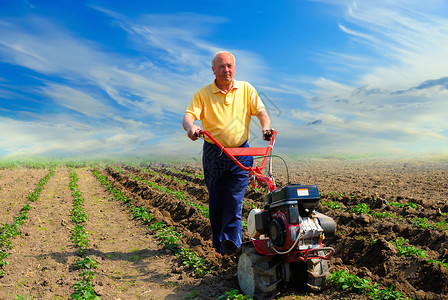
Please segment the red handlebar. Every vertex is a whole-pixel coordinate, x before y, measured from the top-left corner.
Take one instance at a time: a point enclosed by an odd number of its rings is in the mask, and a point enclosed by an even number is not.
[[[278,131],[272,130],[272,134],[269,146],[265,148],[249,147],[225,147],[221,144],[206,130],[199,130],[197,134],[200,136],[206,135],[216,145],[230,158],[242,169],[249,172],[250,179],[253,187],[255,185],[254,178],[257,182],[259,187],[261,187],[262,183],[266,183],[270,192],[276,189],[275,183],[271,177],[262,174],[261,170],[265,167],[268,158],[274,145],[277,132]],[[247,167],[243,165],[235,157],[237,156],[263,156],[264,158],[261,166],[257,167]]]

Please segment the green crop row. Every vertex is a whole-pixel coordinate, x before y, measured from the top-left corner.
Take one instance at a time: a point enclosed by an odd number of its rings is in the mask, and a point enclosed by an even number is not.
[[[161,186],[153,182],[143,179],[139,177],[130,175],[130,177],[134,179],[135,180],[140,181],[146,184],[155,189],[168,194],[172,195],[179,200],[184,200],[188,198],[187,194],[186,196],[182,191],[173,191],[167,187]]]
[[[408,246],[409,240],[407,239],[400,238],[390,243],[392,243],[397,249],[398,251],[398,256],[411,256],[411,255],[423,258],[428,258],[429,256],[423,249],[419,249],[413,246],[409,245]],[[448,268],[448,263],[445,263],[445,260],[440,261],[431,259],[427,259],[429,260],[427,261],[443,267]]]
[[[374,216],[379,219],[386,218],[395,218],[399,220],[405,220],[402,216],[387,212],[370,212],[370,207],[364,203],[359,203],[356,207],[352,207],[351,212],[358,214],[368,214]],[[443,220],[439,222],[433,223],[428,222],[427,218],[413,218],[413,226],[418,228],[427,229],[431,228],[441,230],[448,230],[448,222]],[[386,204],[393,206],[401,208],[406,207],[417,209],[419,208],[415,203],[411,202],[404,204],[397,202],[390,202]],[[323,205],[326,205],[333,209],[342,209],[342,207],[339,203],[332,201],[324,202]]]
[[[390,242],[397,248],[398,252],[397,256],[409,256],[413,255],[418,257],[427,258],[428,256],[424,250],[423,249],[419,249],[413,246],[409,245],[406,244],[410,243],[408,239],[399,238],[394,241]]]
[[[394,286],[384,289],[379,289],[377,283],[371,284],[367,278],[361,278],[357,276],[342,270],[329,273],[328,281],[335,285],[336,287],[345,291],[368,295],[372,299],[404,299],[404,296],[400,292],[393,290]]]
[[[417,210],[419,209],[418,205],[414,203],[411,201],[409,201],[409,202],[405,204],[398,202],[386,202],[387,205],[394,206],[400,208],[411,208]]]
[[[249,296],[241,294],[238,289],[234,289],[234,290],[226,292],[225,293],[225,294],[219,297],[218,298],[218,299],[225,300],[229,299],[236,300],[252,300]]]
[[[198,209],[201,214],[207,218],[209,218],[209,211],[208,207],[204,206],[204,205],[193,202],[194,201],[186,200],[189,197],[182,192],[180,191],[173,191],[168,188],[159,185],[153,182],[145,180],[139,177],[130,175],[130,177],[134,179],[135,180],[140,181],[148,185],[153,188],[166,193],[174,196],[179,200],[183,200],[187,204]],[[246,221],[242,221],[242,228],[247,228],[247,223]],[[255,209],[256,205],[253,204],[254,207],[250,207]],[[176,178],[171,178],[174,179]]]
[[[417,227],[424,229],[433,228],[440,230],[448,230],[448,224],[447,222],[443,220],[439,222],[433,223],[429,223],[427,219],[428,218],[414,218],[413,220],[413,224],[416,228]]]
[[[363,203],[361,203],[356,206],[351,208],[351,212],[355,213],[356,214],[368,214],[375,217],[379,219],[386,218],[394,218],[400,220],[404,220],[404,217],[387,212],[370,212],[370,208],[367,204]]]
[[[112,184],[108,181],[106,177],[102,175],[96,170],[94,170],[93,174],[99,181],[113,196],[115,200],[123,202],[130,209],[132,218],[138,218],[149,224],[149,228],[156,233],[156,235],[160,240],[159,244],[168,249],[172,250],[181,261],[187,266],[193,268],[196,276],[202,277],[209,272],[209,268],[205,265],[205,260],[189,249],[180,247],[181,239],[181,234],[175,231],[175,227],[168,227],[164,222],[153,222],[153,216],[143,208],[132,205],[129,198],[125,196],[123,192],[121,192],[114,188]]]
[[[8,263],[5,259],[12,253],[8,253],[8,249],[13,249],[11,239],[16,236],[20,235],[19,227],[28,219],[27,213],[31,208],[30,202],[36,202],[38,199],[43,188],[50,178],[50,177],[54,175],[54,169],[51,169],[48,174],[41,178],[35,189],[27,198],[27,202],[21,209],[18,216],[14,218],[13,224],[4,224],[0,225],[0,277],[3,277],[5,275],[4,268]]]
[[[205,206],[197,203],[191,202],[193,201],[186,200],[185,202],[189,205],[198,209],[202,215],[203,215],[207,218],[209,218],[209,209]]]
[[[71,195],[73,199],[73,208],[71,211],[72,216],[72,220],[75,224],[72,230],[71,240],[77,248],[80,256],[84,255],[87,247],[89,246],[88,234],[84,227],[84,224],[87,219],[87,214],[85,214],[83,204],[84,204],[84,200],[78,186],[78,178],[75,172],[71,172],[69,186],[71,191]]]
[[[61,166],[64,166],[70,168],[95,167],[105,167],[117,163],[116,160],[102,159],[97,160],[83,159],[76,160],[70,159],[50,159],[28,159],[6,160],[0,159],[0,169],[7,169],[24,168],[22,167],[33,169],[55,169]]]
[[[187,200],[185,200],[189,197],[182,192],[180,191],[173,191],[170,189],[163,186],[158,185],[158,184],[141,178],[136,176],[130,175],[129,176],[135,180],[142,182],[150,186],[150,187],[160,191],[174,196],[179,200],[184,201],[189,205],[196,208],[197,209],[207,218],[209,218],[209,211],[207,207],[203,205]],[[118,172],[122,172],[121,170],[117,169]],[[169,178],[171,179],[177,180],[176,179],[176,178]],[[168,175],[164,175],[164,176],[168,176],[169,177]],[[145,170],[148,172],[150,171]]]
[[[198,209],[205,217],[209,218],[209,212],[207,207],[203,205],[187,200],[188,196],[186,195],[181,191],[173,191],[167,187],[161,186],[155,183],[141,178],[136,176],[129,176],[135,180],[140,181],[150,186],[150,187],[165,193],[172,195],[178,199],[178,200],[185,201],[185,203]]]
[[[143,168],[143,171],[151,175],[156,177],[160,177],[160,174],[156,172],[151,171],[145,168]]]
[[[95,273],[94,269],[98,268],[98,263],[93,259],[89,257],[84,257],[86,250],[89,245],[88,234],[84,227],[84,224],[87,220],[87,215],[84,211],[84,200],[78,186],[78,177],[75,172],[71,172],[69,186],[71,191],[71,195],[73,199],[73,209],[71,210],[72,220],[75,224],[72,230],[71,240],[75,245],[78,250],[78,254],[75,261],[74,266],[75,269],[80,270],[79,277],[80,275],[80,280],[74,283],[73,287],[75,291],[71,296],[71,298],[79,300],[100,300],[101,298],[95,293],[92,282],[95,277]]]
[[[184,181],[175,177],[172,177],[168,175],[165,176],[168,176],[170,180],[173,180],[177,183],[182,185],[186,185],[187,183]]]
[[[445,259],[441,261],[438,261],[436,260],[431,259],[429,260],[428,261],[437,265],[439,265],[443,267],[448,269],[448,263],[445,262]]]
[[[429,256],[423,249],[419,249],[411,245],[409,245],[409,239],[399,238],[394,241],[390,241],[390,243],[394,245],[396,248],[398,252],[397,254],[399,257],[404,256],[414,256],[424,258],[428,258]],[[448,268],[448,264],[443,260],[441,261],[430,259],[427,261],[443,267]],[[377,240],[378,239],[373,239],[371,243],[372,244],[374,244]]]
[[[418,205],[410,201],[411,202],[409,202],[405,204],[398,202],[386,202],[386,205],[392,206],[400,208],[412,208],[416,210],[419,208]],[[357,214],[364,214],[362,213],[368,214],[370,211],[370,207],[365,203],[361,203],[357,205],[358,206],[352,208],[351,211]],[[342,205],[338,202],[334,201],[329,201],[325,202],[322,202],[322,205],[327,206],[332,209],[335,210],[340,210],[345,211],[345,210]],[[398,217],[390,213],[386,214],[376,213],[372,213],[372,215],[374,215],[378,217],[379,218],[389,217],[393,217],[397,218]]]
[[[204,205],[193,202],[194,201],[186,200],[189,197],[182,192],[180,191],[173,191],[168,188],[159,185],[153,182],[143,179],[139,177],[130,175],[130,177],[134,179],[135,180],[140,181],[148,185],[153,188],[168,194],[175,196],[178,200],[185,201],[185,203],[199,210],[200,213],[207,218],[209,218],[209,211],[208,207],[204,206]],[[243,221],[242,227],[245,228],[247,227],[247,222]],[[176,178],[170,178],[176,181]],[[165,175],[163,176],[167,176],[169,175]]]
[[[170,171],[176,174],[181,174],[197,178],[202,179],[204,179],[204,175],[202,174],[194,174],[183,171],[177,171],[171,168],[168,168]]]
[[[337,210],[346,211],[340,203],[335,201],[324,201],[323,200],[322,205],[327,206],[332,209],[335,210]]]
[[[378,283],[371,284],[369,280],[365,278],[363,279],[357,276],[342,270],[339,271],[331,272],[327,280],[338,288],[348,292],[351,292],[368,295],[372,299],[404,299],[403,295],[397,291],[393,291],[394,286],[384,289],[377,289]],[[400,238],[391,242],[398,250],[397,256],[415,256],[425,258],[429,257],[428,256],[425,251],[417,248],[408,244],[410,240]],[[448,268],[448,264],[444,261],[428,260],[430,262]],[[372,243],[377,242],[374,239]]]
[[[174,227],[168,227],[163,223],[158,223],[150,228],[158,228],[156,236],[160,239],[159,245],[163,245],[163,247],[169,249],[174,252],[176,256],[181,260],[184,265],[194,270],[196,276],[200,277],[204,277],[209,271],[209,269],[206,265],[205,259],[198,256],[195,252],[188,248],[180,247],[181,239],[182,237],[180,233],[176,232]]]
[[[160,174],[149,170],[145,168],[143,168],[143,171],[153,176],[157,177],[164,176],[162,177],[168,180],[171,180],[182,185],[186,185],[187,183],[184,181],[166,174]]]

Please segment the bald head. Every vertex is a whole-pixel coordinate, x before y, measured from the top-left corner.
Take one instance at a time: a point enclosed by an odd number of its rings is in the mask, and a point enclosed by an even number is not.
[[[215,80],[216,84],[221,90],[225,90],[227,91],[231,89],[233,85],[233,81],[235,70],[235,59],[233,55],[228,52],[222,51],[215,54],[212,60],[212,69],[215,76]]]
[[[233,61],[234,65],[235,63],[235,58],[230,52],[224,51],[220,51],[216,53],[215,54],[212,59],[212,67],[214,67],[216,63],[217,60],[223,56],[225,56],[230,57]]]

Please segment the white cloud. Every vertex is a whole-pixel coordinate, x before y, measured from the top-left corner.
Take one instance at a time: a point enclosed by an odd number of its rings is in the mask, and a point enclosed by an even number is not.
[[[349,8],[348,16],[346,20],[348,24],[346,28],[353,27],[358,28],[357,32],[363,32],[355,34],[347,29],[345,32],[354,37],[360,42],[364,43],[366,47],[373,49],[380,55],[388,58],[386,65],[376,67],[362,78],[361,85],[381,86],[392,89],[403,88],[418,84],[425,80],[445,75],[448,64],[447,56],[448,50],[448,18],[438,16],[438,8],[442,9],[444,5],[441,1],[421,2],[413,1],[405,4],[400,1],[388,1],[382,5],[372,2],[360,1]]]
[[[127,57],[102,51],[99,45],[77,37],[59,28],[45,19],[35,17],[30,20],[20,20],[16,23],[4,21],[0,22],[0,31],[5,32],[0,43],[0,54],[3,61],[22,66],[43,74],[58,76],[78,85],[82,82],[90,87],[94,86],[100,88],[119,104],[136,112],[145,112],[160,115],[163,110],[179,113],[180,103],[185,104],[187,92],[189,99],[193,92],[190,83],[199,81],[196,74],[181,75],[176,72],[185,66],[192,72],[199,65],[203,64],[199,69],[208,69],[210,75],[211,70],[202,63],[206,54],[198,55],[200,49],[194,47],[188,51],[179,45],[175,46],[176,40],[163,46],[179,51],[163,57],[177,67],[170,70],[163,66],[158,66],[153,62],[139,58]],[[157,34],[163,37],[163,30]],[[165,37],[169,41],[170,35]],[[154,48],[156,45],[147,45]]]
[[[103,124],[99,123],[91,125],[74,120],[70,116],[62,115],[58,118],[41,116],[39,120],[30,122],[18,121],[13,119],[0,117],[0,129],[2,133],[2,138],[0,142],[0,148],[9,153],[7,157],[17,157],[33,155],[68,156],[75,156],[80,154],[107,157],[108,153],[117,153],[122,154],[127,152],[131,155],[143,144],[155,138],[155,134],[145,128],[130,131],[114,124]]]
[[[446,118],[448,89],[444,82],[447,75],[448,61],[448,20],[438,9],[446,6],[440,1],[431,1],[432,6],[427,3],[413,1],[409,2],[393,1],[372,2],[366,1],[333,1],[331,5],[338,4],[346,7],[346,18],[338,27],[350,40],[349,47],[335,51],[325,51],[317,55],[336,76],[317,78],[302,85],[309,90],[309,95],[303,94],[307,102],[307,107],[292,110],[291,116],[296,120],[296,131],[303,136],[315,136],[313,143],[322,151],[346,151],[349,144],[351,150],[379,152],[386,151],[429,151],[440,145],[448,146],[448,138],[447,134],[448,122]]]
[[[54,108],[51,114],[43,115],[22,111],[19,116],[26,119],[0,118],[0,130],[5,133],[0,142],[0,147],[13,154],[76,153],[159,153],[175,155],[200,152],[201,147],[187,139],[180,125],[182,115],[194,92],[200,87],[213,80],[210,64],[212,53],[223,49],[207,40],[218,26],[222,26],[231,20],[194,14],[144,15],[132,19],[104,8],[95,7],[99,12],[113,19],[125,33],[132,54],[107,52],[99,42],[89,41],[46,19],[38,17],[26,17],[0,21],[0,58],[2,62],[23,67],[33,71],[34,85],[27,86],[23,97],[29,97],[33,90],[39,92],[42,98],[33,101],[52,101]],[[442,80],[448,76],[448,20],[443,12],[437,11],[443,4],[439,1],[422,2],[416,1],[325,1],[317,1],[344,7],[346,12],[337,28],[347,37],[347,44],[342,48],[322,49],[314,57],[327,67],[319,78],[292,70],[290,74],[279,74],[272,71],[262,56],[235,46],[230,50],[237,58],[237,79],[248,79],[262,92],[266,92],[281,113],[273,116],[273,127],[279,130],[278,148],[284,151],[365,151],[425,149],[425,145],[446,145],[448,122],[444,113],[448,111],[446,83]],[[12,86],[7,75],[1,74],[0,98],[7,99],[21,94],[20,88]],[[5,116],[9,108],[5,106],[0,110]],[[76,114],[66,114],[70,109]]]
[[[24,111],[19,115],[28,121],[3,117],[1,124],[3,135],[0,147],[13,155],[61,154],[61,155],[117,152],[124,153],[151,151],[148,143],[160,143],[159,149],[169,137],[163,136],[165,131],[154,129],[162,126],[181,131],[181,118],[167,121],[166,112],[183,114],[186,106],[195,90],[191,83],[199,80],[196,74],[182,75],[141,57],[133,58],[101,51],[99,45],[79,38],[45,19],[34,17],[30,19],[19,19],[12,21],[0,21],[0,30],[5,33],[0,44],[0,57],[2,61],[27,68],[43,75],[43,80],[37,77],[42,86],[37,89],[42,97],[42,101],[55,112],[44,115],[35,114]],[[19,89],[0,89],[0,97],[11,97],[19,94]],[[67,108],[82,115],[57,114],[60,108]],[[189,62],[197,65],[201,60],[201,56],[195,55],[195,59]],[[185,62],[186,56],[181,56],[183,65],[193,67]],[[158,134],[162,134],[158,141],[148,142],[156,138]],[[173,147],[172,153],[182,151],[177,147]],[[48,104],[48,99],[52,100],[54,104]],[[165,122],[155,121],[164,118]],[[191,51],[198,51],[194,47]]]
[[[98,117],[108,115],[111,113],[111,108],[104,104],[96,98],[84,92],[80,91],[68,86],[64,86],[59,84],[50,84],[47,86],[42,88],[42,92],[48,97],[52,99],[55,103],[59,105],[73,110],[82,114],[86,116],[93,117]]]

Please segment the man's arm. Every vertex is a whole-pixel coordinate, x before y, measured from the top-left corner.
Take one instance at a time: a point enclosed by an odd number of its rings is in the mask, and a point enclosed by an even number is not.
[[[197,125],[194,124],[194,120],[192,116],[190,114],[186,114],[182,122],[183,127],[187,133],[188,137],[192,140],[194,141],[198,139],[200,137],[195,134],[196,132],[197,131],[202,129]]]
[[[258,120],[259,119],[262,130],[263,139],[265,139],[265,136],[266,132],[270,132],[270,118],[266,111],[267,110],[262,110],[257,116]]]

